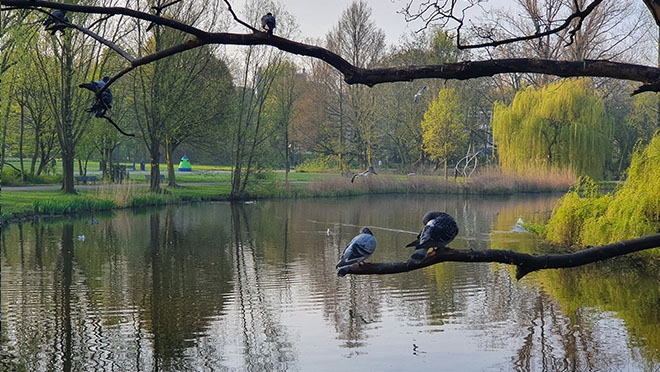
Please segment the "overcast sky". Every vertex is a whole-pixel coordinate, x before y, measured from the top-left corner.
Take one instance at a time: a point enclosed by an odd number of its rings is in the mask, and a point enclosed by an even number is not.
[[[283,0],[288,11],[294,15],[299,24],[302,37],[323,38],[338,22],[342,12],[350,6],[353,0]],[[395,43],[399,40],[400,35],[407,33],[409,29],[402,14],[396,13],[403,8],[406,2],[402,0],[373,0],[367,2],[372,9],[372,18],[386,34],[388,46]]]
[[[301,38],[323,38],[338,22],[342,12],[349,7],[353,0],[281,0],[285,5],[286,9],[296,18],[300,28]],[[402,35],[411,33],[420,27],[422,23],[414,23],[410,24],[406,22],[403,15],[398,13],[401,9],[405,7],[409,0],[365,0],[372,10],[372,18],[376,23],[386,34],[386,41],[388,45],[396,44]],[[484,7],[509,8],[510,3],[506,0],[488,0],[481,5]],[[476,8],[471,11],[472,15],[481,12],[481,9]],[[463,1],[458,0],[459,7]],[[416,4],[421,3],[417,0]]]
[[[350,6],[353,0],[280,0],[284,5],[285,9],[294,16],[299,26],[300,36],[293,38],[301,41],[307,38],[322,39],[338,22],[343,11]],[[414,24],[407,23],[403,15],[398,13],[407,4],[408,0],[365,0],[372,11],[372,20],[385,32],[387,45],[397,44],[403,34],[409,34],[419,28],[420,23]],[[230,0],[234,9],[240,14],[245,0]],[[503,0],[489,0],[498,2]]]

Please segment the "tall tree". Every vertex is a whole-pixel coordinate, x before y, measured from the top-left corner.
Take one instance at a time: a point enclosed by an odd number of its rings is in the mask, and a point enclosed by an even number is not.
[[[232,188],[230,193],[231,197],[240,197],[245,192],[251,176],[256,171],[265,166],[265,157],[260,156],[268,150],[266,144],[275,134],[269,122],[264,120],[266,99],[272,94],[272,87],[283,61],[282,52],[268,48],[253,46],[244,50],[238,73],[240,86],[237,90],[237,99],[235,123],[232,129]],[[268,9],[278,18],[277,27],[275,33],[282,36],[290,36],[296,32],[297,26],[293,17],[282,8],[268,1],[257,0],[246,3],[245,12],[254,25],[259,23],[264,9]]]
[[[73,179],[76,147],[82,138],[91,116],[84,110],[89,100],[89,94],[78,87],[79,84],[85,82],[92,73],[98,62],[102,49],[101,45],[94,43],[79,33],[75,33],[70,30],[66,30],[62,32],[52,33],[46,38],[41,39],[36,45],[40,52],[34,54],[36,71],[45,93],[50,112],[53,118],[60,148],[63,174],[62,181],[62,188],[65,193],[75,193],[74,178]],[[70,15],[71,22],[82,23],[86,21],[86,17]]]
[[[222,131],[221,127],[228,125],[228,120],[231,114],[234,95],[231,75],[224,61],[216,57],[209,48],[203,47],[192,56],[187,53],[181,54],[186,61],[191,59],[200,64],[198,68],[193,67],[190,63],[185,63],[195,74],[191,76],[187,72],[184,80],[186,85],[179,88],[175,106],[176,110],[168,117],[164,140],[165,153],[167,162],[169,186],[175,186],[174,153],[179,146],[184,143],[194,144],[203,147],[209,138],[213,138],[215,132]]]
[[[461,107],[461,100],[459,95],[455,89],[447,88],[440,91],[437,97],[430,105],[428,109],[425,113],[421,125],[423,133],[423,149],[434,160],[443,163],[444,175],[446,180],[448,177],[447,164],[449,159],[453,156],[463,153],[464,148],[467,144],[469,136],[466,126],[466,116]]]
[[[407,166],[423,166],[427,159],[427,153],[423,151],[421,120],[430,103],[441,89],[451,86],[461,90],[461,96],[467,98],[471,89],[461,89],[462,84],[443,81],[426,79],[411,84],[402,82],[379,86],[373,88],[378,98],[376,104],[376,123],[378,136],[379,157]],[[469,57],[467,52],[458,50],[455,45],[454,35],[447,31],[437,28],[433,28],[420,33],[411,35],[388,55],[383,58],[381,63],[385,65],[410,65],[422,63],[431,64],[452,63]],[[463,105],[466,115],[470,111],[465,101]],[[475,88],[472,92],[479,92]]]
[[[297,112],[294,108],[294,106],[301,96],[301,88],[305,78],[304,74],[299,74],[297,66],[290,61],[285,61],[279,66],[279,70],[274,77],[274,81],[271,90],[272,92],[266,100],[266,112],[267,120],[272,121],[271,128],[275,133],[273,137],[273,146],[282,155],[285,169],[285,185],[289,187],[289,173],[291,169],[291,164],[292,146],[291,139],[292,123]]]
[[[223,63],[218,64],[209,47],[185,51],[167,60],[158,60],[148,67],[135,71],[133,85],[135,120],[141,132],[141,136],[150,155],[150,191],[160,192],[160,161],[164,149],[168,170],[168,178],[170,185],[175,185],[175,178],[173,152],[179,145],[207,127],[226,107],[220,100],[227,97],[226,88],[221,88],[217,97],[199,90],[202,86],[206,89],[217,89],[220,85],[213,86],[214,80],[202,81],[210,78],[204,70],[211,65],[219,75],[214,78],[221,82],[227,82],[228,72],[217,70]],[[151,24],[145,29],[138,28],[137,35],[143,46],[139,51],[140,55],[161,52],[187,40],[187,35],[183,32],[156,24]],[[215,16],[200,2],[172,2],[157,0],[152,4],[158,13],[190,24],[215,23]],[[206,98],[212,101],[205,102]]]
[[[329,79],[328,90],[332,92],[333,98],[328,111],[332,112],[330,119],[334,121],[338,129],[339,153],[340,163],[344,162],[342,156],[346,153],[350,153],[364,167],[371,164],[371,158],[375,136],[374,125],[375,98],[373,91],[363,86],[346,85],[334,71],[334,79]],[[327,48],[342,56],[355,66],[363,68],[376,66],[384,54],[385,46],[385,32],[378,28],[372,18],[372,10],[365,1],[354,1],[342,14],[337,25],[326,37]]]

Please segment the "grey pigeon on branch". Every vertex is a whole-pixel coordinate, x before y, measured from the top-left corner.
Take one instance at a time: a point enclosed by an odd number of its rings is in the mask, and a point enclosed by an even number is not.
[[[269,12],[261,18],[261,23],[262,27],[268,34],[272,35],[274,30],[276,26],[276,22],[275,18],[272,14],[272,13]]]
[[[337,275],[341,277],[345,276],[348,272],[351,265],[355,264],[359,264],[374,253],[377,243],[375,238],[369,228],[365,227],[361,229],[361,233],[353,238],[346,248],[340,260],[335,267],[339,269]]]
[[[66,23],[68,23],[68,18],[67,18],[64,10],[56,10],[49,14],[49,16],[42,22],[45,27],[46,31],[50,31],[53,36],[57,31],[61,31],[63,33],[66,27]]]
[[[453,217],[443,212],[429,212],[423,217],[423,221],[424,226],[422,230],[418,235],[416,240],[405,246],[408,247],[414,247],[415,251],[410,259],[417,261],[422,260],[426,255],[429,248],[436,247],[444,247],[453,240],[457,235],[459,230],[456,222]]]
[[[111,105],[113,97],[109,87],[102,92],[100,97],[98,97],[98,93],[106,84],[109,80],[109,77],[105,76],[100,80],[87,83],[80,84],[79,87],[87,89],[95,93],[96,96],[95,101],[92,107],[86,110],[97,117],[100,118],[104,116],[107,110],[111,109]]]
[[[100,80],[87,83],[83,83],[79,85],[79,87],[88,89],[89,90],[95,93],[97,93],[100,89],[104,87],[107,82],[109,81],[109,77],[105,76]]]

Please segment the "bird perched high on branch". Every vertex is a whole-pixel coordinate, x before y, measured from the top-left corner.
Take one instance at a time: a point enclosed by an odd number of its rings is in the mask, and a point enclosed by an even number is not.
[[[113,97],[111,92],[109,88],[107,88],[102,92],[100,98],[97,93],[104,87],[109,80],[107,76],[102,79],[98,81],[80,84],[79,87],[87,89],[95,93],[95,101],[92,107],[85,111],[92,113],[98,118],[100,118],[104,116],[107,110],[111,109],[111,105]]]
[[[42,23],[45,27],[46,30],[51,32],[51,35],[55,35],[57,31],[64,33],[67,26],[65,24],[69,22],[64,10],[56,10],[51,13],[48,16]]]
[[[275,18],[272,14],[272,13],[269,12],[261,18],[261,23],[262,27],[268,34],[272,35],[274,30],[276,26],[276,22]]]

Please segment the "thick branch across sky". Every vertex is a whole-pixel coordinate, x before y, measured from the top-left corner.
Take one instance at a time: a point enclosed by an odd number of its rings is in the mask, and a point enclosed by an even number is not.
[[[432,249],[421,262],[406,261],[383,263],[364,263],[360,265],[356,264],[349,268],[348,274],[360,275],[383,274],[391,274],[411,271],[443,262],[491,262],[507,264],[516,266],[516,278],[519,280],[529,273],[539,270],[565,268],[580,266],[643,250],[660,247],[660,234],[644,237],[586,249],[567,254],[533,255],[505,250],[459,250],[447,248]]]
[[[321,47],[297,42],[251,29],[248,34],[208,32],[192,26],[169,19],[123,7],[107,7],[89,6],[43,1],[21,0],[2,0],[2,10],[21,8],[29,9],[40,8],[61,9],[72,12],[109,15],[118,14],[177,29],[190,35],[190,39],[182,44],[138,59],[127,58],[128,67],[111,78],[110,83],[135,68],[186,50],[209,44],[240,45],[268,45],[289,53],[323,60],[341,73],[348,84],[362,84],[370,86],[390,82],[409,81],[428,78],[464,80],[507,73],[535,73],[567,77],[602,77],[641,82],[641,87],[635,92],[651,91],[660,92],[660,68],[635,64],[611,62],[605,60],[561,61],[521,58],[460,62],[440,65],[408,66],[364,69],[353,66],[339,55]],[[111,45],[120,42],[105,43],[114,49]],[[122,55],[118,46],[116,52]]]

